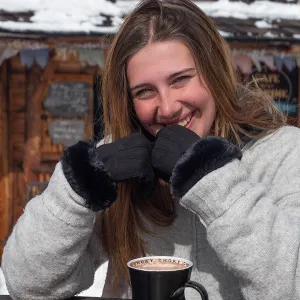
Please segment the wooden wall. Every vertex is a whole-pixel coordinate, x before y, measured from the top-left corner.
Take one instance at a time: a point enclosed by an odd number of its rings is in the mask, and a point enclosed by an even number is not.
[[[9,234],[11,229],[11,205],[12,203],[11,198],[12,195],[11,190],[11,180],[10,163],[11,159],[9,145],[8,141],[9,137],[9,132],[8,123],[9,118],[8,111],[8,93],[7,68],[7,64],[5,61],[0,68],[0,146],[0,212],[0,256],[1,256],[5,241]]]
[[[55,53],[51,53],[50,61],[44,69],[35,64],[29,69],[22,64],[18,55],[3,63],[0,69],[0,187],[0,258],[6,240],[10,233],[14,224],[22,213],[26,202],[46,187],[44,183],[48,181],[65,147],[61,144],[53,144],[48,131],[48,124],[55,118],[43,108],[43,103],[51,83],[64,80],[90,83],[89,109],[83,118],[85,123],[85,139],[93,138],[93,102],[94,92],[93,88],[95,75],[102,72],[99,67],[82,66],[78,58],[72,57],[65,61],[56,60]]]

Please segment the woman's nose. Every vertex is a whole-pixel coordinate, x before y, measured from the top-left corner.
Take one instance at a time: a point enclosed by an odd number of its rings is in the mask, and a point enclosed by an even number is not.
[[[159,103],[158,112],[159,121],[160,123],[164,123],[164,121],[168,121],[174,119],[175,119],[180,116],[181,108],[181,104],[179,100],[177,99],[175,93],[165,92],[160,94],[160,99]]]

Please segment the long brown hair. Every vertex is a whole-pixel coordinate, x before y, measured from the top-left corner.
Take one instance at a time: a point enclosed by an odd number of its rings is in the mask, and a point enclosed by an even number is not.
[[[282,114],[277,111],[270,100],[256,88],[239,87],[231,62],[227,44],[220,35],[214,23],[190,0],[144,0],[136,8],[125,20],[113,41],[107,59],[103,79],[103,106],[105,130],[105,136],[111,136],[113,141],[123,137],[133,132],[142,130],[141,126],[135,115],[132,100],[128,91],[128,85],[126,73],[128,59],[149,43],[176,39],[184,43],[192,53],[198,70],[208,87],[215,101],[216,107],[216,115],[212,130],[214,135],[230,138],[241,144],[244,136],[253,138],[259,131],[261,136],[284,125],[285,120]],[[151,221],[166,227],[171,224],[175,216],[174,207],[168,188],[158,183],[155,195],[156,200],[149,201],[142,199],[135,193],[136,187],[134,182],[126,182],[118,185],[118,200],[105,212],[104,225],[110,261],[113,265],[115,280],[120,273],[128,278],[128,272],[126,266],[128,260],[146,253],[146,246],[140,235],[141,231],[151,234],[137,211],[141,210]]]

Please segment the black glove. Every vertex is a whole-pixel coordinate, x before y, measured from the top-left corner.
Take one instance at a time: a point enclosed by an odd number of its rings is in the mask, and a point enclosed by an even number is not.
[[[96,149],[97,154],[107,169],[114,181],[119,182],[125,181],[131,179],[135,179],[139,180],[140,186],[145,196],[150,196],[154,187],[155,181],[155,175],[151,163],[151,157],[152,143],[141,133],[134,133],[130,135],[109,144],[104,144]]]
[[[157,133],[155,143],[152,152],[151,161],[152,159],[152,164],[156,171],[158,176],[164,180],[164,181],[169,182],[171,175],[176,164],[178,160],[189,147],[201,138],[197,134],[190,130],[182,126],[178,125],[171,125],[163,128]]]
[[[64,173],[69,183],[75,192],[86,200],[86,206],[95,211],[102,211],[109,207],[117,198],[117,184],[115,183],[131,179],[138,179],[145,196],[149,196],[154,188],[155,180],[155,175],[150,162],[150,155],[152,146],[151,142],[140,133],[134,133],[130,135],[109,144],[104,144],[97,148],[92,143],[86,142],[79,142],[65,150],[62,157],[62,165]]]
[[[175,196],[181,198],[199,181],[205,176],[211,172],[220,168],[235,159],[242,159],[242,151],[238,146],[221,137],[210,136],[200,140],[192,145],[181,157],[174,168],[172,176],[170,180],[171,186],[171,193]]]
[[[241,160],[242,154],[240,148],[223,138],[210,136],[202,139],[192,131],[179,125],[170,125],[160,130],[157,135],[155,144],[152,151],[152,164],[157,171],[159,176],[166,181],[170,181],[171,187],[171,191],[174,196],[181,197],[192,187],[207,174],[221,167],[236,158]]]

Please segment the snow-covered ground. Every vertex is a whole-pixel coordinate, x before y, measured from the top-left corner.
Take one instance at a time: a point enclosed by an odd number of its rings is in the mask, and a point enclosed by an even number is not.
[[[1,267],[0,270],[0,295],[7,295],[8,293],[5,282],[4,276]]]
[[[105,276],[107,269],[107,263],[103,265],[96,271],[94,283],[89,289],[80,293],[81,296],[100,297],[102,294],[102,292],[104,284]],[[0,270],[0,295],[7,295],[8,293],[5,282],[4,276],[1,267]]]

